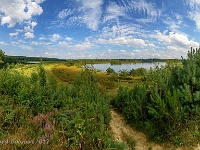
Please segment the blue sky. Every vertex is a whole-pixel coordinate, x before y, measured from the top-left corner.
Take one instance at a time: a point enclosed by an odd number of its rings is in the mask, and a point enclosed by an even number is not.
[[[126,58],[130,59],[141,58],[178,58],[185,57],[190,47],[199,47],[200,40],[199,36],[200,32],[200,0],[112,0],[8,0],[0,0],[0,48],[8,55],[14,55],[52,57],[68,59],[89,58]]]

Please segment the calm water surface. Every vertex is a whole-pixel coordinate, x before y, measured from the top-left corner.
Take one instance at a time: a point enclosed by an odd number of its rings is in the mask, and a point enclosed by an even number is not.
[[[115,72],[119,72],[120,70],[125,69],[128,71],[130,71],[132,69],[137,69],[142,67],[146,69],[154,68],[154,67],[158,65],[159,66],[163,66],[167,63],[163,62],[156,62],[154,63],[138,63],[134,64],[130,63],[129,64],[113,65],[109,64],[111,63],[101,64],[94,64],[92,65],[95,69],[100,70],[104,72],[106,72],[106,71],[109,67],[115,70]],[[91,66],[91,64],[88,64],[88,66]]]

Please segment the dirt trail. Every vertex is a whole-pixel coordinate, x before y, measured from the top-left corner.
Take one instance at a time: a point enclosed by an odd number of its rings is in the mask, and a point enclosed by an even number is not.
[[[147,139],[145,135],[143,133],[136,131],[130,127],[130,126],[126,124],[124,119],[119,114],[118,115],[116,111],[112,110],[111,109],[111,114],[112,118],[110,124],[111,128],[114,133],[115,139],[121,142],[124,141],[124,136],[125,136],[135,141],[136,141],[136,150],[148,150],[148,148],[152,148],[154,150],[164,150],[164,148],[149,141],[147,141]]]
[[[110,124],[111,130],[113,131],[115,139],[118,141],[123,142],[127,142],[127,139],[134,141],[136,141],[136,145],[135,149],[138,150],[149,150],[147,149],[156,150],[183,150],[180,148],[174,148],[173,146],[169,145],[159,145],[153,142],[149,141],[148,140],[146,136],[142,133],[138,131],[135,130],[128,125],[122,116],[119,115],[115,110],[111,109],[111,114],[112,118]],[[196,150],[200,150],[200,148],[198,145],[197,148],[193,148]],[[131,148],[128,148],[128,150],[131,150]]]

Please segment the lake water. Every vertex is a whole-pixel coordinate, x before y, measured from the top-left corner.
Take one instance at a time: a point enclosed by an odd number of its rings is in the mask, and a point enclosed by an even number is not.
[[[95,69],[100,70],[104,72],[106,72],[107,69],[110,68],[114,69],[115,72],[119,72],[120,70],[125,69],[128,71],[130,71],[132,69],[137,69],[142,67],[146,69],[154,68],[156,66],[164,66],[167,64],[164,62],[157,62],[153,63],[137,63],[135,64],[131,63],[127,64],[113,65],[109,64],[111,63],[101,64],[92,64],[94,65],[89,64],[86,66],[93,66]]]

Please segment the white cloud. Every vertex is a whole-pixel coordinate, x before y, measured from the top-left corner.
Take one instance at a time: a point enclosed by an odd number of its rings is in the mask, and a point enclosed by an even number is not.
[[[33,22],[35,21],[31,22],[31,26],[34,28],[37,24],[37,22]]]
[[[163,9],[159,9],[159,7],[155,5],[156,4],[152,2],[148,2],[145,0],[136,0],[132,1],[128,0],[123,0],[122,2],[122,6],[125,12],[129,12],[129,14],[132,10],[132,13],[136,13],[138,14],[139,12],[140,18],[135,20],[138,20],[136,21],[143,22],[152,22],[156,20],[162,13]]]
[[[106,9],[106,14],[103,19],[103,23],[115,19],[119,25],[120,19],[119,17],[123,17],[127,19],[136,20],[137,22],[144,23],[152,22],[156,21],[157,18],[160,17],[163,11],[163,8],[158,8],[161,6],[156,6],[155,3],[151,2],[147,2],[146,0],[136,0],[132,1],[128,0],[124,0],[120,1],[120,3],[116,4],[118,3],[111,2]],[[138,16],[137,17],[135,16],[134,15],[134,14]]]
[[[16,32],[23,32],[23,30],[21,29],[16,29]]]
[[[125,50],[120,50],[120,52],[124,53],[128,52]]]
[[[199,46],[198,42],[197,42],[193,40],[188,39],[188,37],[186,34],[173,32],[163,31],[165,32],[156,31],[156,33],[149,36],[152,38],[154,38],[158,40],[155,53],[158,53],[160,56],[160,58],[180,58],[181,56],[186,57],[187,53],[191,46],[192,47],[197,47]]]
[[[76,43],[72,42],[74,43],[67,41],[62,41],[58,42],[58,47],[62,48],[60,49],[64,49],[67,50],[65,49],[72,51],[89,50],[93,47],[94,47],[94,44],[89,41],[90,40],[86,38],[84,42],[80,42]]]
[[[153,35],[155,39],[156,38],[159,41],[163,42],[166,46],[175,46],[179,48],[179,49],[182,48],[189,49],[191,47],[198,47],[199,44],[197,44],[199,43],[192,40],[189,40],[187,36],[188,35],[180,34],[182,33],[169,32],[167,35],[167,32],[163,32],[163,33],[159,31],[156,31],[156,35]]]
[[[58,13],[58,18],[60,19],[64,19],[68,16],[72,14],[73,14],[74,11],[69,9],[65,9],[61,11]]]
[[[23,32],[23,30],[17,29],[15,29],[16,32],[9,33],[9,36],[13,37],[14,36],[18,36],[20,32]]]
[[[4,42],[0,42],[0,45],[6,45],[8,44]]]
[[[24,34],[26,38],[34,38],[34,34],[30,32],[27,32]]]
[[[3,15],[1,17],[1,25],[8,24],[8,27],[14,27],[16,23],[21,23],[26,20],[31,20],[33,15],[38,15],[42,14],[43,10],[40,6],[39,4],[43,2],[45,0],[26,0],[28,1],[20,0],[1,0],[0,3],[0,11]]]
[[[71,46],[68,47],[72,49],[75,50],[87,50],[91,49],[91,44],[85,43],[81,43],[83,44],[78,44]]]
[[[72,45],[68,45],[67,48],[73,50],[88,50],[92,48],[93,44],[89,41],[85,41],[85,42],[77,44]]]
[[[24,29],[25,32],[34,32],[34,30],[29,26],[25,26]]]
[[[198,0],[187,0],[188,5],[189,5],[191,10],[189,11],[189,15],[190,19],[194,21],[198,30],[200,30],[200,1]]]
[[[133,37],[129,36],[124,36],[122,37],[113,38],[105,39],[99,38],[96,42],[101,44],[105,44],[120,45],[126,45],[143,48],[143,47],[148,46],[144,40],[142,39],[137,39]]]
[[[11,42],[11,44],[15,46],[19,44],[19,42]]]
[[[15,32],[13,33],[9,33],[9,34],[11,37],[16,36],[18,36],[19,32]]]
[[[109,49],[108,52],[110,53],[114,50]]]
[[[168,28],[172,31],[179,31],[180,28],[184,26],[183,21],[181,20],[183,20],[181,15],[179,14],[172,14],[172,16],[164,15],[163,23],[164,23],[170,27]]]
[[[101,7],[103,3],[103,0],[97,0],[93,1],[89,0],[77,0],[82,3],[81,10],[83,11],[84,15],[82,17],[83,21],[89,29],[94,30],[94,31],[97,30],[99,25],[102,13],[102,9]]]
[[[31,46],[27,45],[20,45],[17,47],[27,50],[33,50],[33,48]]]
[[[46,38],[44,37],[40,37],[39,40],[46,40]]]
[[[121,7],[115,3],[113,2],[111,3],[110,3],[106,10],[107,14],[104,18],[103,22],[106,22],[110,20],[115,19],[118,23],[119,21],[119,17],[121,16],[125,17],[126,15],[124,12],[123,7]]]
[[[50,57],[56,57],[60,55],[56,52],[55,53],[51,52],[52,53],[48,52],[45,52],[45,56]]]
[[[144,35],[146,31],[142,29],[143,28],[139,25],[133,24],[127,24],[123,25],[114,25],[111,27],[107,27],[107,26],[102,29],[101,34],[97,35],[101,38],[112,38],[121,37],[132,36],[134,35],[138,37],[139,36],[145,37],[144,36],[146,35]]]
[[[200,11],[192,11],[194,12],[190,12],[189,15],[192,21],[193,20],[194,21],[198,30],[200,30]]]
[[[62,37],[58,34],[54,34],[49,36],[52,37],[49,39],[53,42],[56,42]]]
[[[195,9],[199,7],[200,5],[200,1],[198,0],[187,0],[187,2],[190,6],[191,8]]]
[[[28,45],[26,44],[28,43],[15,42],[10,43],[14,46],[18,47],[22,49],[29,50],[33,50],[32,46]]]
[[[68,41],[72,41],[74,39],[70,37],[67,37],[66,40]]]
[[[29,44],[37,46],[38,44],[39,46],[39,42],[33,41]]]
[[[59,42],[59,45],[64,46],[68,46],[68,43],[66,42]]]

